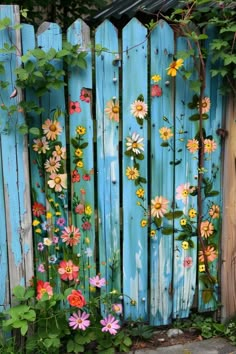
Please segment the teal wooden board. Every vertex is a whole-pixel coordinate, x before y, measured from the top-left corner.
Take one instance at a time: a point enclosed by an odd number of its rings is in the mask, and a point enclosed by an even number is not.
[[[158,25],[151,34],[151,66],[150,70],[151,112],[151,199],[162,196],[169,201],[169,209],[173,200],[173,189],[174,165],[169,163],[174,159],[173,150],[168,147],[162,147],[163,140],[161,139],[159,129],[166,127],[173,131],[174,117],[174,90],[173,81],[167,74],[166,68],[169,66],[174,50],[174,41],[173,32],[169,25],[161,20]],[[157,230],[154,236],[150,236],[150,322],[154,325],[163,325],[171,322],[172,312],[172,278],[173,272],[172,265],[173,243],[173,235],[162,235],[161,230]],[[152,92],[154,85],[158,85],[162,92],[160,96],[152,96]],[[154,75],[161,75],[161,80],[156,84],[151,78]],[[150,232],[157,229],[152,223]],[[173,145],[174,140],[172,137],[169,143]],[[170,228],[173,223],[172,221],[169,224]],[[165,85],[166,81],[168,81],[169,85]],[[164,225],[168,225],[165,220]]]
[[[211,296],[209,296],[209,286],[208,290],[203,284],[206,274],[205,272],[199,272],[198,278],[199,282],[198,311],[213,311],[217,309],[219,301],[219,285],[220,249],[220,243],[222,208],[222,183],[221,179],[222,167],[221,163],[222,159],[222,144],[221,137],[217,133],[217,129],[222,128],[223,112],[223,98],[220,92],[221,83],[221,79],[217,77],[212,78],[210,73],[211,67],[211,57],[209,56],[207,61],[206,70],[206,83],[205,96],[210,98],[211,102],[209,113],[208,111],[209,119],[204,121],[204,126],[206,133],[206,138],[213,139],[216,144],[216,149],[211,153],[205,153],[204,167],[206,171],[203,176],[210,179],[213,183],[213,188],[211,189],[220,193],[215,196],[210,196],[204,200],[203,206],[204,214],[203,221],[207,220],[214,226],[214,233],[207,238],[206,245],[206,251],[208,251],[209,249],[210,257],[216,258],[212,261],[210,258],[208,263],[210,275],[214,277],[216,281]],[[219,213],[215,213],[215,217],[209,215],[209,212],[212,205],[214,209],[217,205],[219,208]],[[216,33],[213,28],[208,28],[207,31],[209,38],[215,38]],[[207,49],[209,45],[209,39],[206,44]]]
[[[74,45],[79,44],[81,49],[88,52],[86,57],[87,69],[80,69],[73,67],[68,67],[68,86],[69,102],[75,102],[80,106],[81,112],[69,111],[69,118],[70,140],[76,139],[76,145],[79,150],[76,152],[76,147],[70,142],[71,197],[72,203],[71,207],[73,224],[80,228],[81,234],[81,238],[78,250],[80,254],[80,287],[88,300],[89,296],[89,278],[96,275],[96,260],[95,237],[95,209],[94,194],[95,190],[94,179],[94,156],[93,145],[94,133],[93,128],[92,105],[93,100],[92,89],[92,62],[90,46],[90,29],[83,21],[78,20],[69,27],[67,34],[67,41]],[[89,215],[84,211],[87,206],[91,206],[91,214]],[[83,163],[81,167],[76,166],[79,159]],[[88,144],[83,148],[80,147],[84,144]],[[80,132],[76,132],[78,127]]]
[[[96,81],[96,112],[97,134],[97,181],[98,195],[97,199],[98,207],[98,226],[99,248],[99,265],[101,276],[106,278],[107,284],[104,288],[104,292],[115,290],[120,292],[121,288],[120,244],[120,181],[119,174],[120,172],[119,157],[119,65],[114,60],[118,51],[118,37],[116,28],[108,21],[104,21],[97,29],[95,35],[95,48],[99,45],[105,48],[109,48],[109,52],[104,51],[99,55],[95,55]]]
[[[141,183],[135,185],[135,180],[128,179],[126,172],[132,178],[132,168],[135,168],[134,163],[134,157],[125,156],[127,137],[132,137],[133,133],[138,134],[140,138],[143,138],[144,150],[144,159],[139,161],[139,173],[142,178],[147,178],[148,155],[147,132],[147,122],[143,119],[143,125],[138,124],[135,117],[131,113],[131,106],[137,99],[139,95],[143,95],[144,103],[147,103],[147,40],[146,42],[147,29],[134,17],[126,26],[123,30],[123,39],[122,43],[123,53],[122,61],[123,65],[123,70],[122,74],[123,84],[122,90],[123,94],[122,101],[123,147],[122,145],[123,165],[122,177],[123,191],[123,290],[124,294],[131,298],[124,297],[125,313],[125,317],[135,319],[140,318],[147,319],[148,294],[147,291],[147,256],[148,234],[147,227],[142,227],[139,223],[143,220],[147,221],[147,216],[141,206],[137,205],[138,199],[136,192],[140,188],[144,191],[145,199],[142,204],[147,212],[147,183]],[[135,305],[133,307],[129,298],[135,301]],[[134,176],[137,175],[137,171],[133,170]]]
[[[195,293],[196,283],[197,261],[197,246],[196,227],[197,215],[193,219],[189,215],[189,211],[193,210],[197,211],[197,196],[191,196],[189,193],[190,186],[197,186],[197,181],[196,177],[198,173],[198,151],[191,153],[187,148],[188,141],[194,139],[199,129],[199,123],[190,121],[189,117],[195,113],[197,113],[196,108],[193,112],[188,106],[189,102],[192,102],[192,98],[195,93],[189,88],[189,81],[184,79],[181,75],[177,73],[176,80],[175,118],[175,147],[176,161],[182,161],[175,166],[175,202],[177,209],[183,211],[183,215],[180,219],[175,219],[175,230],[179,230],[175,234],[173,259],[174,265],[173,290],[173,318],[181,318],[188,317],[190,309],[192,306]],[[178,37],[176,52],[184,52],[188,51],[188,44],[185,38]],[[185,232],[187,227],[195,231],[195,236],[181,240],[175,240]],[[182,199],[178,197],[177,189],[184,184],[186,189],[187,197]],[[191,71],[194,65],[191,59],[184,60],[184,66],[187,71]],[[185,250],[182,245],[185,240],[189,246]],[[197,76],[192,76],[190,80],[195,80]],[[180,224],[186,222],[186,225]]]

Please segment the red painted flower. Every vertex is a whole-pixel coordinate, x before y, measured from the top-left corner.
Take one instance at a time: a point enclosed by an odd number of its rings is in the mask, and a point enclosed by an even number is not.
[[[33,215],[37,217],[41,217],[40,216],[45,214],[46,209],[44,205],[40,203],[36,202],[34,202],[32,208]]]
[[[89,221],[85,221],[82,225],[82,229],[85,230],[90,230],[91,228],[91,223]]]
[[[90,90],[85,89],[81,89],[80,98],[80,100],[87,102],[85,103],[90,103],[91,99],[91,95]]]
[[[91,179],[90,175],[88,174],[84,174],[83,176],[83,180],[86,181],[90,181]]]
[[[73,183],[78,182],[80,182],[80,175],[77,170],[73,170],[71,174],[72,174],[72,181]]]
[[[70,305],[76,307],[81,308],[86,305],[86,301],[84,297],[81,292],[82,291],[76,290],[72,290],[71,294],[67,296],[67,299]]]
[[[74,280],[78,278],[79,271],[79,267],[73,264],[73,263],[71,260],[65,261],[64,260],[60,262],[58,272],[59,273],[62,280]]]
[[[162,90],[160,86],[158,85],[152,85],[151,88],[151,96],[154,97],[158,97],[162,96]]]
[[[45,293],[47,293],[49,297],[50,298],[51,298],[53,294],[53,290],[49,282],[45,282],[41,280],[38,280],[37,283],[37,300],[40,300]]]
[[[70,101],[69,104],[69,113],[72,114],[76,112],[79,113],[81,112],[81,108],[79,103],[78,101],[72,102],[74,101]]]

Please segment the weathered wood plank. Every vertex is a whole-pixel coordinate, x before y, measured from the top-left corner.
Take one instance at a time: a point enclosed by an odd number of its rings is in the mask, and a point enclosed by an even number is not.
[[[190,116],[196,113],[196,108],[193,112],[188,106],[195,92],[190,89],[189,81],[184,79],[181,74],[177,74],[176,81],[175,112],[175,159],[177,163],[175,167],[175,201],[176,209],[183,211],[183,216],[179,219],[175,219],[175,230],[180,230],[175,235],[173,259],[174,263],[173,294],[173,318],[181,318],[188,317],[190,309],[192,305],[194,297],[196,285],[197,259],[197,239],[196,232],[197,210],[197,196],[190,196],[190,186],[196,186],[197,182],[195,177],[198,173],[198,149],[195,153],[191,153],[187,147],[188,142],[196,137],[199,127],[198,121],[194,122],[189,120]],[[177,52],[186,52],[189,50],[188,43],[185,38],[180,37],[177,41]],[[184,61],[184,69],[191,72],[194,66],[192,59],[188,59]],[[194,236],[190,233],[181,240],[175,240],[186,232],[191,229]],[[177,193],[177,188],[179,189],[181,185],[185,185],[185,192]],[[196,80],[196,73],[192,73],[191,80]],[[183,242],[187,242],[185,247]]]
[[[146,39],[147,31],[145,27],[141,25],[138,20],[134,18],[127,24],[123,30],[123,38],[122,42],[123,52],[123,72],[122,76],[123,80],[123,85],[122,89],[123,95],[122,101],[123,123],[123,145],[122,149],[123,159],[123,173],[122,177],[123,189],[123,285],[124,293],[136,302],[134,307],[129,299],[125,298],[125,316],[133,319],[138,318],[147,319],[148,296],[147,289],[147,246],[148,242],[147,227],[148,222],[146,214],[144,216],[143,207],[147,212],[147,185],[145,182],[148,176],[147,165],[148,167],[147,121],[141,117],[145,117],[147,98],[147,43]],[[127,156],[123,154],[127,151],[127,139],[136,140],[143,139],[141,143],[144,147],[144,160],[139,160],[137,156]],[[137,203],[138,199],[136,194],[137,190],[141,190],[145,197],[142,201],[143,208]],[[131,105],[135,106],[134,111],[140,118],[139,123],[131,112]],[[142,222],[143,227],[139,224]]]
[[[174,165],[169,163],[174,159],[173,149],[167,147],[162,147],[163,140],[159,130],[165,127],[171,130],[173,135],[174,115],[174,86],[167,74],[166,68],[167,68],[174,52],[174,38],[172,29],[164,21],[160,21],[158,25],[151,34],[151,78],[155,75],[160,75],[161,80],[156,82],[150,78],[151,90],[151,190],[151,199],[162,196],[169,201],[168,209],[171,205],[173,200],[173,187]],[[173,235],[162,235],[160,228],[159,231],[154,223],[151,225],[150,258],[150,322],[154,325],[161,325],[171,323],[172,305],[172,275]],[[171,146],[174,140],[173,137],[168,141]],[[170,84],[166,84],[167,80]],[[172,221],[169,226],[172,226]]]
[[[93,143],[94,135],[93,128],[92,105],[93,100],[92,91],[92,61],[90,45],[90,29],[83,21],[78,20],[69,27],[67,34],[67,40],[73,45],[80,45],[79,50],[88,52],[86,58],[87,68],[83,69],[76,67],[68,66],[68,83],[69,105],[71,106],[72,102],[79,107],[77,111],[69,108],[69,118],[70,138],[72,143],[70,143],[70,158],[71,176],[72,222],[81,230],[81,238],[78,250],[80,254],[80,286],[88,299],[89,295],[89,278],[94,276],[96,272],[95,226],[95,206],[94,195],[95,191],[94,180],[94,160]],[[88,207],[92,209],[88,213]]]
[[[98,197],[98,222],[99,244],[99,263],[101,276],[105,277],[107,281],[106,292],[113,290],[120,292],[121,286],[120,243],[120,181],[119,176],[120,170],[119,159],[119,120],[120,116],[119,111],[119,61],[114,61],[118,52],[118,36],[116,28],[108,21],[104,21],[97,29],[95,35],[95,47],[100,46],[109,50],[95,56],[96,78],[96,110],[97,132],[97,175]]]
[[[7,43],[16,47],[15,52],[1,56],[5,67],[5,74],[1,75],[1,80],[10,82],[8,87],[2,91],[1,99],[5,109],[1,113],[2,121],[4,125],[1,138],[2,165],[3,169],[4,189],[5,204],[8,211],[6,215],[6,225],[8,249],[9,277],[10,289],[19,284],[25,284],[33,276],[32,247],[31,216],[31,206],[29,193],[28,150],[28,142],[26,136],[19,133],[18,127],[25,123],[24,117],[18,105],[22,98],[22,94],[20,89],[15,97],[11,99],[10,96],[15,87],[15,78],[14,69],[20,65],[19,58],[21,51],[21,43],[19,30],[14,30],[12,27],[19,22],[19,8],[16,6],[8,6],[0,5],[0,19],[6,17],[10,18],[11,22],[8,29],[1,31],[1,40],[0,47]],[[16,106],[16,112],[9,117],[8,112],[9,107],[14,105]]]

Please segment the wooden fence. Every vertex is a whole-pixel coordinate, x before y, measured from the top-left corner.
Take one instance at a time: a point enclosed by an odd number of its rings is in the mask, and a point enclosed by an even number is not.
[[[79,19],[67,30],[67,41],[73,45],[80,44],[80,51],[86,52],[87,67],[83,69],[68,64],[67,86],[56,89],[51,86],[43,96],[37,96],[32,86],[23,91],[24,99],[45,109],[40,115],[33,112],[25,116],[19,108],[11,114],[9,107],[18,106],[23,97],[19,87],[15,96],[16,78],[15,69],[21,67],[22,55],[37,47],[44,52],[63,49],[61,28],[55,23],[42,23],[35,36],[34,27],[23,23],[21,30],[12,27],[19,22],[18,7],[0,5],[0,19],[11,18],[11,23],[0,31],[0,48],[6,48],[6,43],[14,47],[11,53],[1,50],[0,61],[6,69],[1,72],[1,107],[0,202],[1,212],[0,235],[0,256],[1,273],[0,306],[4,308],[11,303],[12,290],[15,285],[28,283],[34,273],[39,279],[56,280],[54,285],[59,289],[64,286],[56,270],[63,259],[69,260],[66,247],[71,235],[80,234],[80,243],[74,242],[72,261],[80,266],[80,288],[87,298],[92,295],[88,279],[99,273],[108,281],[100,292],[122,291],[125,317],[141,318],[155,325],[171,323],[172,318],[187,317],[194,302],[199,311],[215,311],[219,298],[219,277],[221,201],[221,141],[216,132],[222,125],[223,106],[219,78],[211,78],[211,64],[208,58],[205,109],[204,171],[198,171],[198,159],[199,101],[188,80],[178,73],[176,77],[169,76],[167,69],[174,60],[175,53],[188,50],[187,40],[181,37],[175,39],[173,30],[164,20],[149,34],[147,28],[134,18],[125,26],[118,37],[118,30],[107,20],[96,28],[94,39],[91,39],[89,27]],[[204,193],[202,225],[202,238],[205,246],[211,280],[210,282],[196,233],[197,207],[196,187],[198,172],[204,173]],[[19,133],[26,118],[30,127],[39,128],[40,135]],[[63,61],[52,56],[50,63],[58,70],[63,68]],[[32,75],[36,74],[33,55],[24,65],[32,66]],[[194,64],[191,59],[185,59],[184,67],[190,71]],[[95,55],[93,48],[105,49]],[[3,82],[9,82],[8,86],[3,89]]]

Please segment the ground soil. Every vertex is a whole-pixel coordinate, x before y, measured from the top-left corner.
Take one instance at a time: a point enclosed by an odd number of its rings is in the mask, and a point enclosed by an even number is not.
[[[194,329],[189,329],[181,330],[185,333],[172,338],[168,338],[167,333],[168,329],[162,329],[158,328],[154,333],[153,337],[150,339],[146,341],[144,341],[140,339],[134,340],[133,338],[133,343],[132,350],[135,350],[147,348],[154,349],[158,347],[165,347],[179,344],[183,344],[195,341],[200,341],[204,339],[201,336],[199,331]]]

